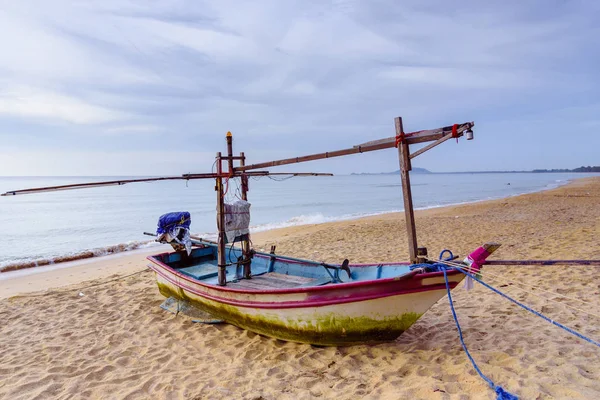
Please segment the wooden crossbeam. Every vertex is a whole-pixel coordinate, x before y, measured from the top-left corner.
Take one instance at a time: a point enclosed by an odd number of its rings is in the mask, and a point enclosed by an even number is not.
[[[292,164],[342,156],[392,148],[396,147],[396,136],[368,142],[345,149],[340,150],[278,160],[254,164],[235,168],[236,172]],[[452,126],[449,126],[441,128],[414,132],[405,134],[407,144],[423,143],[440,139],[452,131]],[[463,132],[474,126],[474,122],[467,122],[458,125],[459,136],[462,136]]]

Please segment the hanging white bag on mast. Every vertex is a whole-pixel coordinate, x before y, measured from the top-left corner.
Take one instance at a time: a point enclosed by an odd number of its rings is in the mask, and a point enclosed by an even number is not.
[[[242,200],[238,200],[231,204],[224,203],[225,215],[225,231],[228,243],[231,243],[235,241],[244,239],[244,236],[249,235],[250,213],[250,208],[251,204],[249,202]]]

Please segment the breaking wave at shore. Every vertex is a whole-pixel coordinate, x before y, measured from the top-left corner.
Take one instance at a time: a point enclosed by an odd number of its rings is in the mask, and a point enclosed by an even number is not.
[[[29,259],[0,263],[0,272],[6,272],[38,267],[47,266],[68,262],[109,255],[123,252],[156,246],[160,244],[153,241],[134,241],[126,243],[70,253],[53,257],[42,258],[33,260]]]

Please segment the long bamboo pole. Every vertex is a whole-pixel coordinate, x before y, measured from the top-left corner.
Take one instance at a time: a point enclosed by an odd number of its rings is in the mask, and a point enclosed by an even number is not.
[[[582,260],[576,259],[578,260],[486,260],[483,265],[500,266],[530,265],[577,265],[600,266],[600,260]]]
[[[415,223],[411,188],[409,171],[410,173],[411,167],[409,145],[406,140],[402,140],[398,146],[398,152],[404,204],[406,225],[408,240],[410,262],[417,263],[417,244],[416,227]],[[401,117],[395,117],[395,127],[397,136],[402,137],[404,133],[402,119]]]
[[[69,190],[98,187],[107,186],[117,186],[124,185],[129,183],[150,182],[156,181],[175,180],[188,179],[181,176],[171,176],[167,177],[163,177],[145,178],[109,181],[91,182],[76,184],[72,184],[44,187],[8,191],[0,195],[3,196],[10,196],[35,193],[54,191]],[[197,176],[189,179],[196,179],[211,178],[215,176],[215,174],[196,174]]]
[[[222,165],[221,152],[218,152],[216,156],[217,164],[217,173],[215,189],[217,193],[217,216],[218,238],[218,283],[221,287],[226,285],[226,272],[225,249],[226,238],[225,237],[225,224],[224,201],[222,178]]]
[[[118,186],[130,183],[149,182],[171,180],[186,180],[209,179],[217,178],[219,174],[213,173],[199,173],[195,174],[186,174],[179,176],[145,178],[110,181],[92,182],[77,184],[73,184],[45,187],[16,190],[7,191],[0,196],[11,196],[47,192],[82,189],[109,186]],[[307,176],[334,176],[330,173],[288,173],[282,172],[278,173],[274,173],[267,171],[251,171],[243,173],[246,175],[259,177],[263,176],[276,175]],[[241,173],[237,172],[233,176],[241,176]],[[228,177],[228,174],[225,175],[221,174],[221,177]]]

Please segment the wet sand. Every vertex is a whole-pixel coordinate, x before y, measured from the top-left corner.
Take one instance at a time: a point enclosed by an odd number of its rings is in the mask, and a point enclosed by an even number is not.
[[[396,341],[380,345],[337,348],[321,348],[274,340],[228,325],[202,325],[165,312],[158,307],[163,300],[146,266],[145,252],[87,260],[74,266],[31,275],[17,275],[20,271],[0,274],[0,398],[23,399],[71,398],[262,399],[351,399],[362,398],[493,399],[495,395],[473,369],[461,347],[447,299],[440,301]],[[492,258],[499,259],[600,258],[600,178],[589,178],[551,191],[486,202],[416,212],[419,242],[434,257],[445,247],[463,256],[482,243],[493,241],[504,244]],[[507,390],[524,398],[600,398],[600,349],[573,336],[520,309],[479,285],[467,293],[461,286],[452,292],[467,346],[485,374]],[[256,234],[252,239],[256,248],[268,250],[271,244],[276,244],[278,253],[332,262],[349,258],[351,262],[407,260],[408,255],[403,215],[389,214],[357,220],[288,228]],[[600,267],[580,266],[490,267],[486,267],[483,279],[550,317],[600,341]],[[520,285],[533,285],[537,289],[519,289]]]

